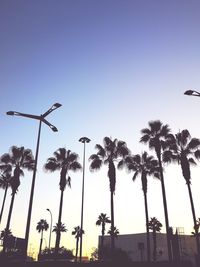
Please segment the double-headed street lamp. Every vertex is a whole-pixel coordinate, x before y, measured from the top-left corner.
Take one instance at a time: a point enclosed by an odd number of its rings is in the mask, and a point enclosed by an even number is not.
[[[47,209],[45,210],[49,211],[51,218],[50,228],[49,239],[49,251],[51,247],[51,239],[52,225],[52,214],[50,210],[51,209]]]
[[[200,97],[200,93],[194,90],[188,90],[184,92],[185,95],[194,96]]]
[[[79,139],[79,143],[80,142],[84,144],[83,161],[83,171],[82,188],[82,197],[81,214],[81,219],[80,236],[80,251],[79,260],[81,263],[82,259],[82,245],[83,229],[83,215],[84,199],[84,188],[85,172],[85,144],[90,142],[91,141],[90,139],[86,137],[83,137]]]
[[[30,228],[31,217],[33,200],[34,190],[36,174],[38,157],[39,147],[40,142],[41,126],[42,122],[49,126],[54,132],[57,132],[58,131],[56,127],[49,123],[45,118],[48,115],[53,111],[58,108],[62,106],[61,104],[57,103],[55,103],[52,107],[48,109],[45,113],[39,116],[38,115],[34,115],[22,113],[14,111],[9,111],[5,114],[15,116],[20,116],[33,119],[39,120],[39,127],[37,141],[35,157],[35,164],[33,172],[32,183],[30,196],[28,213],[27,220],[25,237],[25,241],[24,252],[25,256],[27,256],[27,252],[29,236]]]

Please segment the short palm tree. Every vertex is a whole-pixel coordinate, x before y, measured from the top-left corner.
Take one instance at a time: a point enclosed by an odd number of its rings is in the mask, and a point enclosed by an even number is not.
[[[56,237],[57,237],[59,233],[61,239],[61,233],[67,232],[67,231],[66,227],[64,223],[56,223],[55,227],[54,225],[53,227],[53,231],[51,231],[56,233]],[[58,254],[60,248],[60,246],[56,252],[54,249],[54,253]],[[60,243],[60,238],[59,241]]]
[[[81,230],[80,226],[74,227],[74,230],[72,231],[72,235],[74,235],[76,239],[76,248],[75,261],[77,261],[78,253],[79,240],[82,234],[84,234],[84,230]]]
[[[154,216],[153,218],[150,219],[152,220],[150,220],[148,225],[150,230],[152,230],[153,234],[153,242],[154,246],[153,253],[153,260],[156,261],[157,257],[157,245],[156,232],[160,232],[162,225]]]
[[[192,215],[193,217],[194,229],[196,229],[196,237],[197,249],[199,256],[200,254],[200,248],[198,231],[197,227],[197,223],[194,204],[192,195],[191,184],[191,178],[190,165],[196,165],[195,159],[199,159],[200,157],[200,139],[195,138],[191,138],[189,131],[186,129],[174,135],[170,134],[170,145],[168,149],[163,153],[163,161],[168,163],[173,162],[177,163],[181,165],[182,173],[187,185],[188,189],[189,197],[191,205]]]
[[[8,172],[8,169],[7,171],[3,171],[1,174],[0,179],[0,189],[1,187],[4,191],[4,195],[1,209],[0,218],[0,224],[2,219],[5,203],[7,195],[8,188],[10,187],[11,172],[11,168]]]
[[[39,255],[41,254],[43,239],[43,232],[48,230],[49,226],[47,222],[45,221],[47,220],[41,219],[37,224],[36,229],[38,232],[39,234],[41,231],[41,236],[39,250]]]
[[[125,164],[127,170],[130,171],[134,172],[133,179],[134,182],[138,176],[139,175],[141,175],[142,188],[144,196],[145,213],[146,221],[147,245],[147,260],[150,261],[150,248],[149,227],[148,228],[149,221],[148,211],[147,190],[147,184],[148,186],[147,176],[151,176],[151,175],[157,178],[159,178],[159,172],[158,161],[153,158],[155,157],[147,155],[147,152],[143,152],[142,155],[136,154],[138,155],[131,156],[127,156],[124,163],[121,167]]]
[[[109,223],[110,225],[111,221],[107,215],[103,213],[101,213],[98,217],[98,221],[97,219],[96,224],[97,226],[101,226],[102,227],[101,230],[101,248],[102,250],[104,246],[104,242],[105,228],[106,224]]]
[[[95,170],[99,170],[102,166],[103,164],[108,165],[108,176],[110,184],[110,188],[111,198],[110,202],[111,204],[111,224],[112,234],[114,230],[114,197],[116,182],[116,171],[115,162],[116,162],[127,155],[128,155],[129,151],[124,141],[119,141],[116,139],[112,140],[111,138],[107,137],[106,136],[103,140],[103,146],[102,146],[98,144],[94,147],[97,149],[97,153],[90,156],[89,160],[91,161],[90,169],[91,171]],[[114,235],[111,235],[111,250],[113,251],[115,247],[115,240]]]
[[[108,232],[109,235],[114,236],[114,238],[117,238],[119,234],[119,231],[115,226],[112,231],[111,227],[110,230]]]
[[[74,172],[81,169],[81,165],[78,161],[78,156],[77,154],[65,149],[66,148],[60,148],[52,154],[55,156],[53,157],[48,158],[46,163],[44,166],[45,169],[52,172],[59,170],[60,172],[60,182],[59,184],[61,193],[59,210],[58,221],[57,225],[61,225],[62,211],[63,201],[63,197],[64,191],[66,187],[67,186],[71,187],[71,179],[68,175],[69,170],[70,171],[74,171]],[[60,241],[60,232],[58,227],[58,232],[57,230],[56,234],[55,253],[57,254],[58,252]]]
[[[156,154],[158,160],[160,173],[160,178],[162,191],[163,203],[165,219],[167,238],[168,255],[170,262],[172,259],[172,255],[170,237],[169,221],[168,216],[167,202],[165,188],[164,177],[163,173],[162,158],[161,160],[163,150],[167,148],[168,142],[168,137],[170,133],[170,130],[168,125],[163,125],[161,121],[157,120],[155,121],[151,121],[147,124],[149,124],[149,128],[145,128],[141,130],[142,136],[140,140],[140,142],[144,143],[149,145],[149,148],[154,150]]]
[[[2,155],[0,160],[1,162],[1,169],[7,169],[12,168],[13,170],[13,175],[9,182],[12,190],[12,194],[10,206],[8,216],[6,227],[7,231],[10,227],[10,223],[13,207],[15,196],[17,191],[20,184],[20,176],[24,175],[23,169],[31,171],[34,169],[35,162],[33,156],[32,151],[29,149],[25,149],[24,147],[20,147],[12,146],[10,150],[10,153],[6,153]],[[5,252],[5,246],[3,246],[3,252]]]

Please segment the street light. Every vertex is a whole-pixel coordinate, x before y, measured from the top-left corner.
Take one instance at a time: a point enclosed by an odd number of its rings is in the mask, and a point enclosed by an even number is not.
[[[80,142],[84,144],[83,161],[83,171],[82,188],[82,197],[81,214],[81,219],[80,236],[80,251],[79,260],[81,263],[82,259],[82,244],[83,228],[83,214],[84,198],[84,188],[85,172],[85,144],[90,142],[91,141],[90,139],[86,137],[83,137],[79,139],[79,143]]]
[[[196,96],[200,97],[200,93],[194,90],[188,90],[183,93],[186,95],[192,96]]]
[[[49,211],[51,218],[50,228],[49,239],[49,251],[51,247],[51,239],[52,225],[52,214],[50,210],[51,209],[47,209],[45,210]]]
[[[58,131],[56,127],[49,123],[45,118],[48,115],[53,111],[58,108],[62,106],[62,105],[58,103],[54,103],[44,114],[41,114],[40,116],[28,114],[23,113],[14,111],[9,111],[6,113],[7,115],[16,116],[20,116],[29,118],[39,120],[39,125],[37,141],[35,157],[35,164],[33,172],[32,182],[31,189],[29,204],[28,214],[27,219],[26,229],[25,238],[25,242],[24,253],[26,257],[27,255],[28,243],[30,228],[31,217],[33,200],[34,190],[36,174],[38,157],[39,147],[41,130],[41,126],[42,122],[49,126],[54,132],[57,132]]]

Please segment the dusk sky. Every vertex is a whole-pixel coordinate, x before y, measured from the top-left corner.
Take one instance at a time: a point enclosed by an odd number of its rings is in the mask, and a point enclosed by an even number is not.
[[[0,84],[1,96],[0,113],[1,137],[0,154],[6,153],[12,145],[23,146],[35,152],[38,125],[37,121],[24,118],[7,116],[6,112],[10,110],[39,115],[47,110],[56,101],[63,105],[46,118],[59,129],[56,134],[44,124],[42,128],[38,167],[35,189],[29,244],[29,250],[37,254],[40,236],[36,230],[36,224],[41,219],[46,219],[50,224],[50,216],[45,208],[49,208],[53,214],[53,226],[57,222],[60,193],[59,186],[59,172],[51,173],[44,172],[43,166],[47,159],[61,146],[79,154],[81,165],[83,157],[83,145],[78,141],[80,137],[87,136],[92,140],[86,147],[86,158],[95,152],[95,144],[102,144],[103,138],[107,136],[125,141],[134,155],[145,150],[154,156],[153,150],[149,152],[148,147],[139,143],[141,129],[148,126],[148,121],[160,119],[164,124],[168,124],[174,133],[187,128],[193,137],[200,137],[200,98],[184,96],[183,92],[189,89],[200,90],[200,2],[195,0],[52,0],[0,0]],[[110,193],[106,167],[97,172],[91,173],[86,160],[85,187],[84,229],[83,247],[84,255],[89,255],[93,246],[97,248],[97,242],[101,229],[95,225],[98,215],[102,212],[110,216]],[[145,218],[143,198],[140,178],[133,184],[132,175],[122,171],[117,171],[117,177],[115,199],[115,223],[121,234],[145,232]],[[165,178],[170,227],[184,227],[185,233],[191,234],[193,224],[187,188],[179,165],[170,165],[165,168]],[[70,249],[75,249],[75,238],[71,234],[74,227],[80,224],[82,172],[70,173],[72,180],[72,189],[65,188],[62,220],[69,232],[62,234],[61,244]],[[15,236],[24,238],[32,174],[25,172],[15,200],[10,229]],[[160,182],[149,177],[148,196],[150,217],[156,217],[165,225]],[[197,217],[200,218],[200,165],[192,169],[192,187]],[[9,195],[0,230],[5,228],[10,199]],[[2,202],[4,190],[0,190],[0,205]],[[44,235],[48,246],[49,230]],[[52,233],[52,248],[55,244],[55,234]],[[165,232],[164,226],[161,232]]]

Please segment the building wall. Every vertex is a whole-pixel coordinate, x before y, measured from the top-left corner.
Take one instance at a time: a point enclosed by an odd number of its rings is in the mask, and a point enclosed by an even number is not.
[[[125,251],[127,252],[127,253],[133,261],[143,261],[147,260],[146,236],[146,233],[137,233],[139,234],[135,234],[119,235],[115,240],[115,244],[116,248],[120,248]],[[195,238],[188,235],[179,235],[178,237],[178,241],[180,252],[180,258],[183,260],[189,260],[193,261],[194,257],[194,255],[196,252],[196,247]],[[158,233],[156,234],[157,240],[157,261],[163,261],[168,260],[167,244],[166,235],[167,234],[162,233]],[[105,236],[104,239],[104,246],[110,246],[110,236]],[[153,253],[153,241],[152,234],[150,231],[151,257]],[[139,243],[143,243],[144,248],[143,250],[139,249]],[[100,244],[100,238],[102,237],[99,237],[99,246]]]

